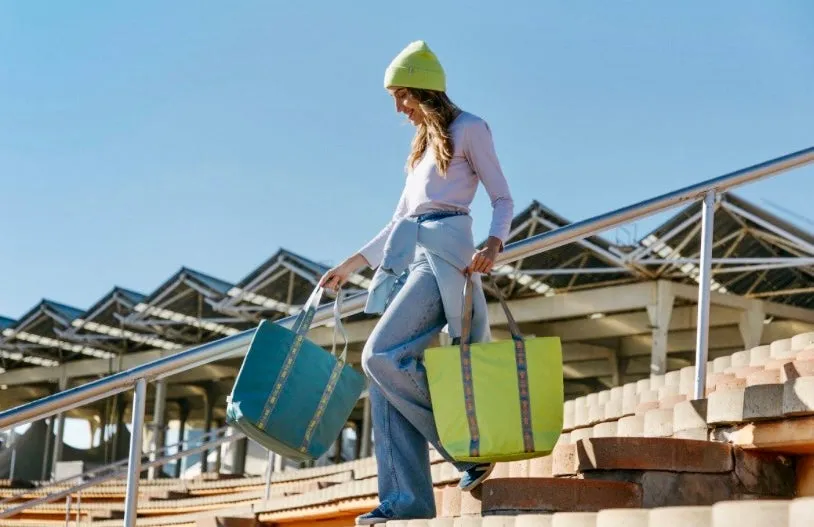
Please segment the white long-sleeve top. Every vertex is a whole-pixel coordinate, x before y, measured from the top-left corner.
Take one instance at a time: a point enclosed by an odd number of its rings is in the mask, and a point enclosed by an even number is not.
[[[504,243],[508,237],[513,216],[513,199],[496,154],[489,126],[484,120],[468,112],[462,112],[449,126],[455,152],[444,177],[437,168],[433,150],[430,146],[414,169],[409,170],[404,187],[391,221],[359,251],[373,269],[378,267],[382,260],[385,243],[396,222],[401,218],[442,210],[462,211],[468,213],[480,181],[490,197],[493,211],[489,234]]]

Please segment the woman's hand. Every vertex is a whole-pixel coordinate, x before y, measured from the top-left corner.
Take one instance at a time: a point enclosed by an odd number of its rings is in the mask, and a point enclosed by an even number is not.
[[[478,273],[487,274],[491,272],[498,254],[502,247],[502,242],[497,238],[493,237],[489,237],[485,247],[476,252],[473,256],[471,264],[464,270],[465,274]]]
[[[347,259],[337,266],[331,269],[324,274],[318,285],[330,291],[338,291],[347,281],[351,274],[368,263],[362,255],[358,253]]]

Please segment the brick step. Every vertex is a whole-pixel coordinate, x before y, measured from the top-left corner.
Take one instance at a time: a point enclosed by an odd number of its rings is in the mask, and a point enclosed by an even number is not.
[[[608,508],[622,508],[641,507],[642,503],[641,489],[638,485],[626,482],[555,478],[508,478],[487,480],[482,487],[482,515],[563,512],[594,512]]]
[[[645,508],[670,506],[709,505],[720,501],[754,497],[789,498],[795,494],[795,465],[786,457],[776,453],[749,452],[725,443],[667,438],[594,438],[580,441],[576,445],[559,445],[553,453],[552,476],[590,480],[615,481],[637,484],[641,490],[642,503]]]
[[[652,470],[707,473],[719,473],[732,471],[734,467],[733,447],[724,443],[667,438],[614,437],[584,439],[571,445],[558,445],[553,454],[552,468],[554,476],[565,476],[576,475],[581,472],[596,470]]]

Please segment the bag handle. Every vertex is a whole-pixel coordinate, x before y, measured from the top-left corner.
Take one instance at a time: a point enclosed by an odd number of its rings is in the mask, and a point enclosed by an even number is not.
[[[296,335],[304,338],[309,329],[317,308],[321,300],[324,290],[323,286],[317,286],[312,292],[297,317],[292,327],[292,330]]]
[[[473,314],[473,285],[471,276],[467,275],[465,284],[463,309],[462,318],[461,344],[465,343],[470,343],[472,318]],[[490,279],[495,287],[496,295],[505,314],[512,338],[516,341],[523,341],[524,338],[498,286],[491,274],[485,275]]]
[[[293,332],[298,336],[304,338],[310,328],[314,316],[324,293],[324,288],[318,285],[311,294],[298,315],[292,327]],[[343,297],[341,289],[337,293],[336,300],[333,307],[334,327],[333,333],[332,354],[336,357],[337,332],[340,332],[344,340],[344,347],[341,355],[337,357],[341,362],[346,363],[348,347],[348,336],[341,319],[341,306]]]

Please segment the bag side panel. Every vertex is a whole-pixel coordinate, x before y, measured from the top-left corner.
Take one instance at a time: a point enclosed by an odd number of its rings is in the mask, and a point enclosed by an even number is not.
[[[308,426],[316,410],[325,387],[328,382],[335,360],[332,355],[310,341],[305,339],[283,389],[265,428],[266,433],[289,445],[299,448],[302,444]]]
[[[230,400],[240,403],[241,412],[246,419],[256,424],[259,420],[272,389],[274,382],[278,375],[294,339],[294,334],[287,329],[275,324],[262,323],[257,329],[244,359],[241,371],[234,384]]]
[[[333,443],[337,440],[365,386],[365,378],[349,365],[344,365],[335,389],[329,400],[323,415],[313,434],[308,450],[314,457],[318,457],[327,452]]]
[[[434,418],[442,446],[454,458],[468,456],[470,451],[470,439],[469,428],[466,412],[461,368],[460,351],[456,345],[426,349],[424,361],[432,403]]]
[[[564,393],[561,343],[557,337],[543,337],[526,340],[527,357],[529,376],[529,386],[532,415],[532,422],[534,433],[535,450],[543,453],[552,451],[562,431],[564,406]]]

